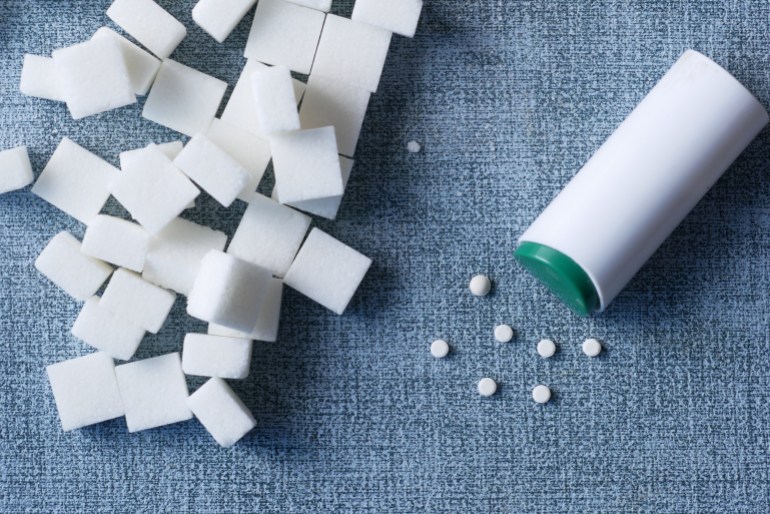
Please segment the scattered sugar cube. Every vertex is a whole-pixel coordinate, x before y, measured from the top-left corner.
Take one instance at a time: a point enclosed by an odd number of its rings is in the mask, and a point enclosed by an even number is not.
[[[287,0],[288,2],[303,6],[325,12],[329,12],[332,4],[332,0]]]
[[[107,16],[130,35],[161,59],[166,59],[186,36],[186,30],[183,24],[152,0],[115,0],[106,12]]]
[[[53,59],[48,57],[29,54],[25,54],[24,57],[19,90],[26,95],[49,100],[60,101],[64,101],[64,96],[59,83]]]
[[[199,195],[199,191],[193,184],[154,144],[146,148],[120,154],[122,172],[118,173],[112,184],[112,194],[144,228],[152,234],[156,234],[175,218]]]
[[[64,230],[53,237],[35,261],[35,268],[68,294],[77,300],[84,301],[94,295],[114,270],[108,264],[81,253],[81,242]]]
[[[595,339],[591,338],[584,341],[582,345],[582,352],[589,357],[596,357],[601,353],[602,349],[601,343]]]
[[[318,229],[314,228],[301,248],[284,279],[285,284],[336,313],[340,316],[345,310],[371,264],[371,259],[363,255]]]
[[[228,253],[269,270],[275,276],[282,277],[288,270],[306,234],[311,222],[309,217],[290,208],[279,204],[259,194],[255,194],[246,210],[229,246]]]
[[[134,103],[136,100],[120,46],[115,40],[111,39],[89,41],[54,51],[53,56],[56,77],[67,106],[73,118],[79,119]]]
[[[309,79],[300,111],[302,129],[318,128],[326,126],[334,126],[338,146],[340,154],[348,156],[354,155],[371,94],[368,90],[349,85],[345,82],[312,74]]]
[[[237,25],[246,14],[255,4],[257,0],[199,0],[192,10],[192,18],[194,22],[218,42],[223,43]]]
[[[173,293],[149,283],[133,272],[123,269],[118,269],[113,275],[102,296],[100,303],[102,307],[114,313],[154,334],[158,332],[164,323],[173,305],[175,297]]]
[[[491,290],[491,281],[487,276],[483,275],[475,275],[471,280],[469,284],[469,288],[473,296],[482,297],[488,295]]]
[[[0,152],[0,194],[24,188],[34,181],[34,177],[26,146],[22,146]]]
[[[443,358],[447,356],[450,350],[448,343],[445,341],[440,339],[433,341],[430,347],[430,352],[432,356],[438,359]]]
[[[115,368],[118,386],[123,402],[128,429],[131,433],[191,419],[193,414],[187,406],[188,393],[186,379],[182,370],[180,357],[177,352],[121,365]]]
[[[514,337],[514,333],[513,329],[508,325],[502,324],[495,327],[494,332],[494,336],[497,341],[501,343],[507,343],[511,341]]]
[[[270,277],[270,271],[222,252],[212,250],[203,258],[200,269],[188,298],[187,310],[188,314],[198,319],[250,334],[256,325],[265,298]]]
[[[300,129],[300,125],[290,71],[286,66],[279,65],[257,71],[251,77],[257,121],[263,133],[268,135],[279,132],[291,131]]]
[[[373,93],[377,90],[391,40],[391,32],[377,27],[355,22],[339,16],[328,15],[324,25],[311,74],[326,77],[339,83],[346,83]]]
[[[46,370],[53,393],[63,430],[68,431],[120,417],[124,415],[123,405],[116,381],[114,362],[109,356],[103,353],[94,353],[88,355],[47,366]]]
[[[218,444],[225,448],[230,447],[237,442],[256,425],[256,421],[250,411],[223,380],[216,378],[212,378],[191,395],[187,401],[189,407],[201,423],[212,436]]]
[[[285,65],[293,71],[309,75],[318,43],[325,16],[323,12],[279,0],[260,0],[258,4],[244,54],[246,58],[253,59],[270,65]]]
[[[110,194],[110,184],[118,173],[117,169],[102,159],[65,137],[60,143],[31,190],[36,195],[85,224],[98,214],[106,202]]]
[[[413,140],[408,142],[407,147],[408,152],[413,153],[419,153],[421,150],[421,146],[419,142]]]
[[[182,151],[173,161],[176,166],[224,207],[229,207],[249,181],[250,173],[238,162],[203,134],[196,134],[187,144]]]
[[[533,399],[536,403],[543,404],[547,403],[551,397],[551,391],[547,386],[543,385],[538,385],[533,389],[532,394]]]
[[[389,0],[385,3],[381,0],[356,0],[352,15],[352,21],[373,25],[403,36],[410,38],[414,37],[423,5],[423,0]]]
[[[230,124],[220,119],[215,118],[207,131],[206,136],[215,144],[237,161],[249,172],[249,178],[243,190],[239,193],[238,198],[248,203],[254,195],[270,161],[271,157],[270,146],[268,141],[238,127]]]
[[[146,95],[161,65],[161,61],[157,58],[139,47],[113,30],[107,27],[102,27],[93,35],[92,40],[98,40],[104,38],[109,38],[115,41],[118,45],[122,53],[124,61],[134,95]]]
[[[144,329],[103,308],[100,304],[100,298],[95,296],[88,299],[85,303],[72,328],[72,334],[98,350],[103,352],[115,359],[128,360],[132,358],[146,333]]]
[[[489,378],[484,378],[479,381],[478,386],[478,391],[480,395],[485,397],[489,397],[495,394],[497,390],[497,383],[493,379]]]
[[[556,350],[556,345],[552,340],[548,339],[542,339],[537,345],[537,351],[539,355],[543,358],[550,358],[555,354]]]
[[[141,114],[147,119],[192,137],[198,133],[205,133],[216,114],[227,87],[225,82],[170,59],[164,59]]]
[[[92,219],[89,223],[82,242],[81,251],[87,255],[136,272],[141,272],[144,265],[150,239],[150,235],[138,224],[108,215],[99,215]]]
[[[201,334],[186,334],[184,341],[182,360],[182,367],[185,374],[191,375],[232,379],[245,379],[249,373],[252,350],[252,341],[248,339],[216,336]]]
[[[336,219],[337,214],[343,197],[343,195],[339,196],[291,203],[290,206],[308,213],[332,220]],[[345,157],[340,156],[340,164],[343,183],[343,188],[346,188],[354,163],[354,161]],[[273,194],[275,200],[281,202],[277,196],[277,192],[274,188]]]
[[[266,296],[260,311],[256,327],[251,333],[246,333],[240,332],[214,324],[209,324],[208,329],[208,334],[228,337],[245,338],[250,340],[254,340],[268,342],[275,342],[277,338],[279,326],[283,286],[283,281],[272,277],[268,283]]]
[[[158,144],[156,145],[157,149],[161,151],[168,159],[173,161],[176,157],[182,150],[184,146],[182,142],[178,140],[165,143]]]
[[[150,242],[143,272],[143,278],[157,285],[177,292],[184,295],[188,295],[192,287],[204,256],[211,250],[224,251],[227,239],[226,234],[181,218],[177,218],[172,221],[160,232],[153,237]]]
[[[315,129],[276,134],[270,137],[271,150],[277,190],[281,203],[289,203],[343,195],[344,189],[335,135],[333,126]]]

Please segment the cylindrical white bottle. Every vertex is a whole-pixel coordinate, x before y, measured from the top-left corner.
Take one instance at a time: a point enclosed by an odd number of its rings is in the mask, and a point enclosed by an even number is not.
[[[755,97],[724,69],[698,52],[688,50],[521,237],[516,253],[516,258],[577,312],[584,314],[604,310],[669,235],[768,122],[768,113]]]

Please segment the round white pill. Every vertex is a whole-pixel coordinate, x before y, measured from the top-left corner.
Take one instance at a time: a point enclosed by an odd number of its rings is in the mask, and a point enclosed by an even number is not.
[[[421,150],[421,144],[414,140],[408,142],[407,147],[408,152],[413,153],[419,153]]]
[[[547,403],[551,397],[551,391],[547,386],[543,385],[537,385],[532,391],[532,397],[535,402],[541,404]]]
[[[487,276],[483,275],[475,275],[471,280],[469,286],[471,293],[475,296],[479,297],[486,296],[490,292],[491,288],[491,281]]]
[[[497,384],[493,379],[489,378],[484,378],[479,381],[478,386],[478,391],[480,395],[487,397],[494,395],[497,389]]]
[[[505,343],[509,342],[513,339],[514,335],[514,330],[509,326],[504,324],[496,326],[494,332],[494,336],[497,341],[501,343]]]
[[[582,349],[585,355],[592,357],[596,357],[601,353],[602,349],[601,343],[595,339],[591,338],[584,341],[582,345]]]
[[[543,358],[550,358],[555,354],[556,350],[556,345],[552,340],[548,339],[542,339],[537,345],[537,351],[539,355]]]
[[[430,351],[433,357],[440,359],[446,357],[448,354],[450,349],[448,343],[445,341],[440,339],[433,341],[430,347]]]

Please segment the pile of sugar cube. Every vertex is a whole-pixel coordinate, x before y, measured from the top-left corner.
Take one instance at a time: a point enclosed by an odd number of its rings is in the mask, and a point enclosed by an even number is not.
[[[311,225],[311,215],[335,220],[353,165],[352,159],[371,94],[376,92],[393,33],[413,37],[422,7],[422,0],[357,0],[351,20],[330,14],[331,0],[199,0],[192,12],[194,22],[221,44],[248,11],[257,6],[244,55],[248,59],[220,119],[215,117],[228,84],[169,57],[187,33],[185,26],[152,0],[115,0],[105,14],[137,43],[104,26],[90,40],[54,51],[52,57],[25,55],[20,87],[24,94],[65,103],[74,120],[135,103],[137,95],[148,95],[141,116],[190,138],[120,152],[120,170],[64,136],[32,188],[33,193],[87,226],[82,242],[66,231],[54,236],[36,259],[35,268],[84,306],[72,327],[72,334],[98,352],[49,366],[47,372],[64,431],[124,416],[130,433],[197,417],[221,446],[231,446],[256,425],[253,415],[225,381],[248,376],[253,341],[276,341],[284,283],[341,316],[372,263],[370,259]],[[115,366],[114,360],[131,361],[145,334],[161,330],[178,294],[187,297],[187,314],[208,323],[208,334],[186,334],[181,355],[173,353]],[[179,216],[193,206],[202,190],[226,208],[238,200],[249,204],[228,245],[228,235]],[[35,180],[25,146],[0,153],[0,192],[22,188]],[[133,222],[101,213],[110,194],[131,214]],[[276,176],[271,199],[256,192],[270,159]],[[185,375],[212,377],[190,396]],[[306,84],[292,77],[292,72],[309,76]]]

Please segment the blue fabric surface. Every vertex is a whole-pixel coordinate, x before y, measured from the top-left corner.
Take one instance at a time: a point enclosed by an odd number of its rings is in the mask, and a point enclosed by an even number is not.
[[[8,512],[738,512],[770,512],[770,344],[769,319],[770,193],[767,130],[759,137],[603,315],[585,319],[572,315],[511,261],[515,240],[684,50],[695,47],[730,70],[767,105],[770,98],[770,4],[765,0],[576,0],[463,2],[428,0],[416,39],[394,38],[379,93],[372,99],[339,221],[315,224],[374,259],[375,263],[346,314],[341,318],[287,289],[278,344],[256,344],[250,379],[231,384],[257,416],[258,427],[231,450],[220,449],[196,420],[130,435],[121,419],[63,434],[43,367],[90,351],[69,333],[80,306],[34,271],[32,263],[49,238],[65,228],[82,237],[84,227],[25,190],[0,196],[0,512]],[[37,176],[63,135],[117,164],[118,151],[177,138],[175,134],[140,117],[142,103],[73,123],[63,105],[21,96],[17,87],[24,52],[43,54],[86,39],[101,25],[115,26],[103,15],[110,1],[0,1],[0,149],[27,144]],[[192,0],[160,1],[187,26],[189,34],[172,57],[234,84],[240,71],[251,14],[221,46],[191,23]],[[162,332],[143,341],[137,359],[180,349],[184,332],[204,331],[205,325],[186,316],[181,298]],[[206,198],[187,217],[233,234],[244,205],[225,210]],[[496,282],[492,296],[472,299],[465,288],[472,273],[487,272]],[[507,346],[493,342],[492,328],[503,321],[515,326],[518,338]],[[582,355],[579,344],[589,335],[603,340],[606,351],[594,361]],[[549,383],[556,397],[544,407],[533,404],[529,392],[536,383]],[[448,339],[454,351],[445,361],[431,358],[427,347],[436,336]],[[554,359],[541,360],[534,351],[540,337],[552,337],[560,347]],[[501,384],[496,397],[480,399],[475,384],[487,375]],[[334,12],[350,16],[352,1],[335,0]],[[409,155],[404,148],[411,138],[423,143],[423,152]],[[107,211],[123,212],[113,201]]]

